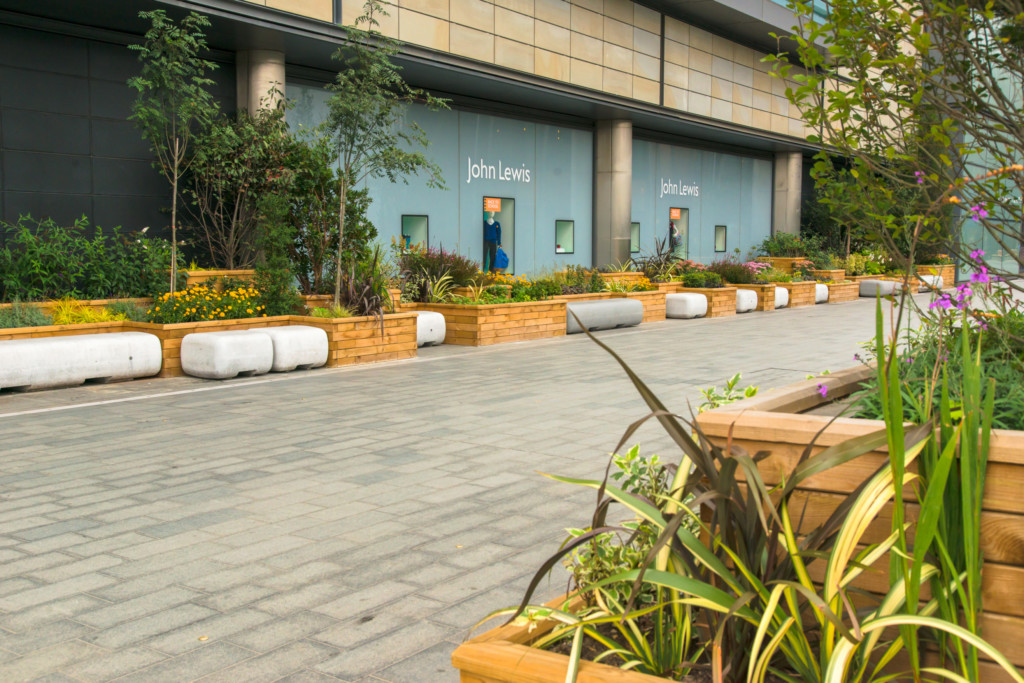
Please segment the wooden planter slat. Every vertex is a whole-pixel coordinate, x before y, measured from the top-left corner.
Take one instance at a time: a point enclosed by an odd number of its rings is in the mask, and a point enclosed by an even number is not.
[[[828,283],[829,293],[828,304],[848,302],[859,299],[859,283],[850,281],[846,282]]]
[[[950,288],[955,286],[955,265],[951,264],[943,265],[916,265],[915,268],[917,275],[939,275],[943,280],[943,288]]]
[[[842,282],[845,278],[845,269],[812,269],[811,274],[818,278],[833,282]]]
[[[416,304],[417,309],[440,312],[445,316],[446,326],[445,344],[480,346],[565,335],[566,302],[563,298],[549,301],[478,305],[438,304]]]
[[[775,284],[729,284],[737,289],[750,289],[757,293],[757,302],[756,311],[775,311]]]
[[[790,297],[788,307],[791,308],[816,305],[815,296],[816,282],[811,281],[808,282],[772,283],[776,286],[785,288],[789,291]]]
[[[689,292],[702,294],[706,297],[708,304],[708,311],[706,317],[724,317],[732,315],[736,315],[736,287],[732,286],[717,288],[689,288],[680,286],[677,291],[683,293]]]
[[[666,293],[657,289],[656,291],[649,291],[622,293],[613,293],[611,298],[629,298],[641,301],[644,308],[644,316],[642,322],[645,323],[663,321],[666,319]]]
[[[806,257],[801,256],[797,257],[761,257],[756,260],[770,263],[772,267],[784,272],[789,273],[793,273],[793,265],[798,262],[806,260]]]

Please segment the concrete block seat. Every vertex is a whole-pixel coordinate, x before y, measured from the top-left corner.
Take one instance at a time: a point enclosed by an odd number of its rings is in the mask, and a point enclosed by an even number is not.
[[[703,294],[689,292],[685,293],[667,293],[666,298],[666,318],[689,319],[701,317],[707,315],[708,303],[707,299]]]
[[[943,289],[945,284],[943,278],[938,275],[918,275],[918,279],[923,283],[923,288],[938,291]]]
[[[316,327],[301,325],[287,325],[289,326],[271,327],[251,331],[269,336],[273,345],[273,359],[271,370],[275,372],[286,372],[298,369],[310,369],[326,365],[329,353],[328,337],[326,331]]]
[[[775,308],[778,309],[787,307],[789,303],[789,290],[784,287],[775,287]]]
[[[159,338],[151,334],[139,332],[119,332],[0,341],[0,389],[26,390],[78,385],[88,381],[105,381],[149,377],[159,373],[162,365],[162,350]]]
[[[440,312],[424,311],[417,311],[417,347],[437,345],[443,344],[446,333],[446,324],[444,316]]]
[[[819,283],[815,285],[815,303],[827,303],[829,298],[829,289],[827,285]]]
[[[588,301],[571,301],[567,303],[566,326],[567,334],[581,333],[583,329],[573,316],[573,312],[585,328],[592,331],[597,330],[638,325],[643,321],[643,303],[637,299],[623,298],[612,299]]]
[[[752,311],[756,309],[758,301],[756,290],[737,289],[736,294],[737,303],[736,306],[737,313],[744,313]]]
[[[180,351],[182,369],[186,374],[197,377],[211,379],[227,379],[239,376],[247,376],[264,374],[270,371],[274,362],[274,343],[264,329],[187,334],[183,339]]]
[[[868,279],[860,281],[859,295],[862,297],[870,297],[894,295],[898,293],[902,290],[903,284],[897,281]]]

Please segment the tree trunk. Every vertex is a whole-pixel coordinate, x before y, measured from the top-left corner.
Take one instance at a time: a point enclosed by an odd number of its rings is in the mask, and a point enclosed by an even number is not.
[[[176,288],[177,266],[176,220],[177,198],[177,191],[179,176],[179,158],[180,142],[179,137],[174,137],[174,162],[172,184],[171,244],[171,256],[170,283],[169,292],[174,295]]]
[[[335,291],[334,302],[334,306],[341,306],[340,301],[344,236],[345,212],[346,207],[347,181],[344,175],[340,181],[340,194],[338,218],[338,245],[336,261]]]

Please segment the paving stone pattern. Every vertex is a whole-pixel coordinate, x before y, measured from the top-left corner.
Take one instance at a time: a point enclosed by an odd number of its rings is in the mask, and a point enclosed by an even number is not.
[[[548,481],[538,471],[597,477],[626,425],[647,411],[613,358],[581,336],[477,349],[443,347],[422,350],[419,360],[220,383],[178,378],[0,396],[0,681],[393,681],[456,681],[449,655],[471,626],[493,609],[516,604],[534,570],[559,544],[565,526],[585,524],[593,493]],[[874,302],[862,301],[709,320],[669,321],[601,334],[671,407],[682,413],[699,389],[742,370],[744,382],[776,387],[822,370],[845,368],[873,328]],[[646,452],[673,453],[653,423],[634,436]],[[565,591],[564,572],[544,584],[539,599]]]

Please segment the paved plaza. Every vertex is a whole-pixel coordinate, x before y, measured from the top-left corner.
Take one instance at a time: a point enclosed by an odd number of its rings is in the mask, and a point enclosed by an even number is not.
[[[221,382],[176,378],[0,396],[0,681],[326,681],[456,682],[449,655],[475,622],[494,609],[516,604],[538,564],[557,549],[566,526],[585,526],[595,494],[544,479],[538,471],[598,477],[625,427],[647,410],[615,360],[582,335],[495,347],[422,349],[418,360]],[[640,374],[671,409],[684,413],[699,400],[698,390],[742,371],[743,381],[769,388],[852,365],[859,343],[873,335],[875,302],[862,301],[717,319],[673,320],[599,334]],[[654,423],[634,435],[644,452],[676,457]],[[560,569],[543,586],[539,599],[565,592],[567,576]]]

